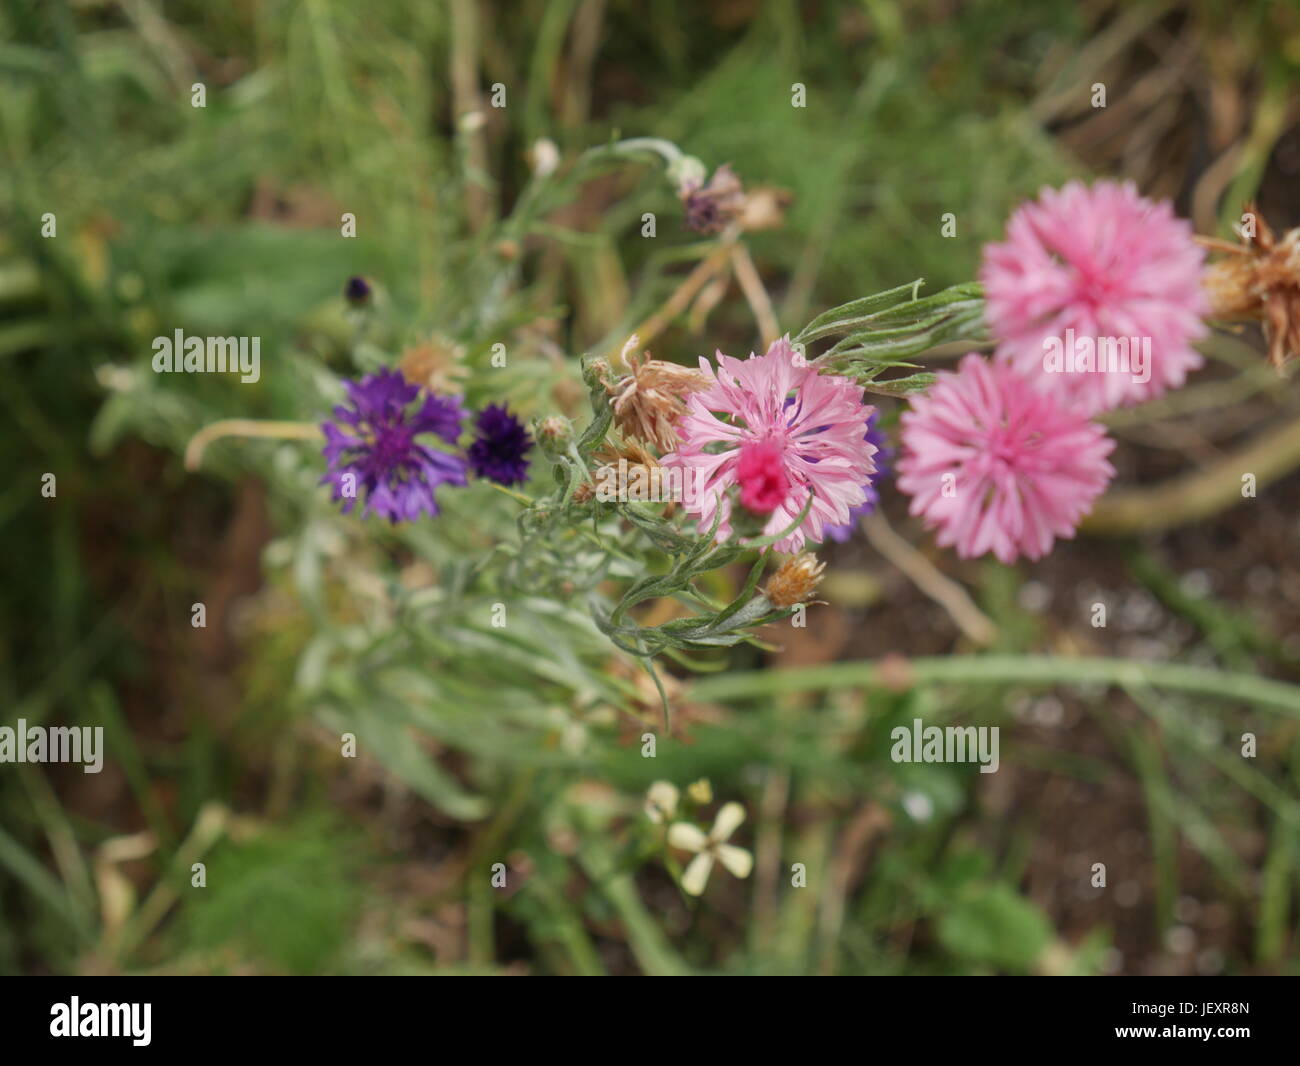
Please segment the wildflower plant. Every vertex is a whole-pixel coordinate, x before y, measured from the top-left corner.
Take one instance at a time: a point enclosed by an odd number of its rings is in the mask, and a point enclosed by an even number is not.
[[[347,398],[322,425],[326,482],[342,512],[384,517],[419,552],[440,561],[439,586],[395,601],[399,638],[387,635],[361,653],[388,679],[388,754],[404,762],[399,693],[424,687],[446,704],[463,681],[464,658],[453,673],[431,679],[385,665],[395,639],[442,660],[474,648],[485,677],[507,662],[559,689],[578,710],[564,719],[563,742],[580,752],[605,707],[676,737],[681,674],[716,672],[738,644],[772,650],[776,625],[817,607],[827,564],[814,553],[826,543],[844,543],[895,487],[939,547],[1008,564],[1039,560],[1074,531],[1113,478],[1113,442],[1095,416],[1178,387],[1200,362],[1192,344],[1202,333],[1201,251],[1167,206],[1142,199],[1130,186],[1072,185],[1014,213],[1005,242],[987,247],[981,279],[926,294],[919,279],[828,309],[789,334],[764,321],[765,342],[742,359],[708,347],[677,362],[646,350],[667,321],[660,311],[570,359],[550,336],[511,329],[523,240],[587,177],[613,168],[660,165],[686,230],[706,235],[704,267],[734,271],[757,319],[769,315],[742,247],[747,224],[771,225],[776,200],[757,197],[727,165],[713,171],[666,141],[643,137],[590,149],[566,166],[550,151],[493,237],[498,259],[492,271],[475,263],[472,281],[492,295],[452,330],[445,324],[415,345],[383,347],[385,332],[369,283],[355,277],[345,292],[355,318],[350,355],[360,370],[341,385]],[[645,799],[647,822],[658,833],[629,840],[630,854],[659,856],[687,899],[703,895],[716,862],[743,880],[754,860],[729,839],[745,818],[740,803],[724,803],[709,830],[685,819],[678,786],[659,781]],[[1075,334],[1097,342],[1106,329],[1156,334],[1151,377],[1138,385],[1111,375],[1053,374],[1042,360],[1048,340]],[[408,770],[447,809],[470,816],[479,802],[423,762]],[[593,664],[610,655],[643,669],[654,697],[648,701],[635,676],[611,667],[593,689],[573,683],[600,674],[564,661],[575,654]],[[563,384],[539,393],[529,375],[539,362],[569,369]],[[945,345],[966,351],[953,371],[932,364],[929,355]],[[476,530],[480,515],[509,514],[513,534]],[[532,361],[497,363],[495,354],[514,345],[534,354]],[[703,299],[703,268],[684,283],[688,299]],[[719,576],[740,562],[748,571],[730,588]],[[669,487],[659,496],[632,491],[634,482]],[[528,715],[557,713],[523,695]]]
[[[572,420],[556,410],[538,410],[531,431],[512,410],[504,376],[463,365],[464,341],[443,341],[437,373],[431,372],[427,345],[402,356],[403,373],[383,366],[344,385],[349,400],[322,427],[333,499],[396,522],[438,516],[442,498],[481,483],[515,501],[517,540],[493,543],[467,577],[491,594],[584,602],[597,631],[650,671],[667,721],[671,707],[656,660],[666,656],[685,669],[712,668],[719,650],[744,643],[766,646],[764,629],[807,608],[825,566],[806,550],[850,537],[857,521],[877,508],[890,446],[874,396],[910,405],[901,416],[897,487],[912,498],[911,510],[964,558],[991,554],[1003,563],[1043,557],[1056,538],[1069,537],[1114,473],[1106,457],[1114,446],[1092,414],[1178,386],[1200,358],[1189,344],[1202,334],[1201,251],[1167,205],[1146,201],[1130,186],[1101,183],[1049,191],[1011,216],[1006,242],[987,247],[981,279],[925,296],[919,280],[835,307],[742,360],[718,351],[691,366],[650,356],[634,333],[580,359],[589,412]],[[505,259],[497,286],[517,278],[517,254],[510,249],[581,174],[657,160],[681,206],[683,227],[712,236],[724,250],[738,245],[748,215],[746,187],[727,165],[713,171],[667,141],[643,137],[591,149],[566,172],[550,155],[500,229]],[[1097,341],[1107,329],[1157,334],[1150,382],[1137,386],[1114,374],[1050,374],[1042,363],[1047,339],[1071,334]],[[614,468],[663,480],[677,491],[665,499],[639,499],[619,482],[611,496],[595,484]],[[917,360],[941,344],[993,345],[993,355],[968,354],[955,373],[930,371]],[[710,575],[748,558],[749,576],[725,602],[710,591]],[[364,316],[370,303],[371,284],[354,276],[346,297]],[[768,583],[761,582],[774,553],[793,557]],[[475,412],[466,407],[469,392],[485,397]],[[666,619],[652,605],[672,602]]]
[[[280,968],[535,967],[568,972],[784,971],[1096,968],[1106,934],[1066,945],[1019,890],[1025,838],[1025,770],[1094,787],[1122,761],[1042,743],[1045,730],[1104,730],[1131,758],[1143,788],[1103,790],[1148,803],[1159,932],[1181,935],[1205,871],[1248,885],[1216,943],[1259,943],[1248,966],[1268,966],[1287,939],[1287,733],[1266,734],[1265,712],[1300,713],[1296,689],[1266,675],[1296,665],[1280,540],[1245,507],[1201,536],[1100,543],[1093,532],[1152,533],[1226,507],[1300,465],[1300,441],[1271,369],[1209,321],[1259,321],[1279,372],[1300,355],[1300,236],[1270,227],[1244,197],[1282,198],[1267,146],[1289,122],[1279,67],[1248,71],[1268,107],[1217,87],[1212,134],[1177,138],[1201,163],[1181,175],[1145,142],[1152,122],[1206,111],[1181,88],[1201,84],[1188,42],[1207,11],[1077,11],[1067,22],[1106,19],[1112,48],[1049,49],[1030,122],[1008,121],[1028,53],[1052,42],[1038,15],[951,4],[943,19],[766,3],[751,24],[684,4],[656,47],[604,47],[640,16],[626,5],[542,4],[490,26],[479,4],[365,6],[249,5],[194,32],[143,5],[21,5],[7,68],[3,373],[15,472],[5,508],[9,531],[41,507],[35,545],[61,569],[14,568],[22,605],[4,675],[19,714],[102,719],[112,771],[61,812],[30,765],[0,782],[16,813],[0,835],[0,888],[23,919],[8,955],[22,961],[66,942],[67,970],[230,966],[216,925],[241,924],[269,883],[287,920],[246,923]],[[888,737],[945,714],[1004,729],[1003,779],[893,756]],[[1041,130],[1047,118],[1078,147],[1104,145],[1138,182],[1070,181],[1082,165]],[[338,814],[396,861],[354,898]],[[129,545],[128,565],[96,567],[82,594],[67,562],[98,538]],[[1082,836],[1060,858],[1072,888],[1033,878],[1059,906],[1089,900]],[[1119,78],[1127,48],[1177,57],[1182,78]],[[1277,632],[1203,591],[1239,576]],[[1241,818],[1199,787],[1218,773],[1261,801]],[[1059,109],[1103,75],[1118,106],[1072,117]],[[247,338],[261,373],[207,370]],[[341,808],[315,828],[286,823],[301,800]],[[1181,576],[1192,540],[1226,561]],[[691,90],[638,76],[666,56]],[[1015,60],[993,84],[977,59],[992,49]],[[210,861],[211,889],[183,883],[192,861]],[[1285,491],[1262,500],[1256,514],[1290,515]],[[186,650],[159,667],[131,647]],[[1228,241],[1193,234],[1217,210]],[[1098,816],[1097,840],[1137,836]],[[358,957],[339,959],[360,908]],[[1255,54],[1243,46],[1214,52],[1217,67]],[[682,137],[607,135],[608,123]],[[128,759],[152,709],[161,727]],[[1236,921],[1254,907],[1263,917],[1249,938]],[[1255,430],[1262,409],[1283,433]]]

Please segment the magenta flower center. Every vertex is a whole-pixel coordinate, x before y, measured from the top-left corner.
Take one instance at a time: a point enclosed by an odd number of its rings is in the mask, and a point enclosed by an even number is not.
[[[1040,435],[1034,432],[1026,432],[1024,428],[1000,425],[984,427],[987,435],[984,439],[975,443],[979,450],[971,461],[971,469],[983,475],[1007,475],[1018,476],[1023,473],[1030,458],[1039,443]]]
[[[1017,431],[1000,428],[993,433],[987,444],[987,454],[996,461],[1004,464],[1009,467],[1016,467],[1023,453],[1025,445],[1023,434]]]
[[[1099,265],[1075,263],[1075,298],[1086,305],[1094,312],[1120,301],[1125,292],[1125,282],[1115,276],[1113,271]]]
[[[784,501],[790,490],[790,483],[783,460],[782,449],[776,441],[768,440],[746,443],[741,446],[736,472],[740,488],[740,501],[747,509],[758,514],[770,514]]]

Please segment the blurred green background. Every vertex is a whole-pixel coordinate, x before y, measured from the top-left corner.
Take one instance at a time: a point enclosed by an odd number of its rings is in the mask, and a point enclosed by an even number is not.
[[[996,629],[997,667],[888,689],[863,673],[829,683],[823,664],[978,651],[945,612],[863,539],[832,550],[824,605],[767,651],[734,651],[718,678],[672,682],[681,734],[642,759],[643,716],[658,714],[653,691],[565,595],[563,569],[510,603],[510,628],[493,630],[475,563],[514,531],[514,504],[490,493],[445,494],[445,516],[401,531],[339,515],[316,484],[323,465],[313,444],[222,439],[188,472],[181,457],[194,432],[222,418],[319,421],[345,376],[421,345],[456,357],[471,404],[505,396],[527,416],[583,412],[576,357],[624,337],[668,298],[701,252],[659,170],[609,167],[525,222],[515,210],[544,137],[565,164],[614,137],[661,136],[787,201],[783,224],[745,237],[782,329],[794,331],[830,305],[923,277],[929,290],[969,279],[1016,203],[1072,176],[1121,175],[1219,237],[1252,195],[1277,229],[1300,223],[1300,13],[1292,3],[719,0],[715,2],[294,0],[6,0],[0,10],[0,447],[9,473],[0,491],[2,720],[103,726],[109,754],[98,776],[70,766],[0,766],[0,971],[8,973],[1292,973],[1300,971],[1300,694],[1254,699],[1251,679],[1300,680],[1300,476],[1289,465],[1257,498],[1170,530],[1079,538],[1036,566],[961,562],[933,548],[887,484],[885,514],[928,561],[963,586]],[[1116,420],[1121,488],[1178,475],[1300,419],[1294,388],[1260,370],[1260,338],[1251,329],[1207,341],[1208,368],[1172,402]],[[758,860],[746,882],[716,870],[700,903],[686,900],[665,871],[640,799],[651,782],[706,779],[716,804],[739,799],[749,816],[736,837]],[[1002,726],[1002,769],[891,763],[889,729],[916,719]],[[261,337],[262,381],[151,373],[152,337],[186,333]],[[656,357],[688,362],[717,346],[739,356],[759,342],[752,313],[733,283],[712,306],[676,316],[652,345]],[[359,273],[377,288],[363,343],[341,291]],[[1105,659],[1097,673],[1034,671],[1042,654]],[[339,758],[343,732],[360,737],[358,758]],[[496,343],[511,352],[507,370],[488,371]],[[1239,756],[1242,733],[1258,736],[1257,757]],[[1089,624],[1095,602],[1109,605],[1107,628]],[[505,890],[489,884],[497,861],[511,871]]]

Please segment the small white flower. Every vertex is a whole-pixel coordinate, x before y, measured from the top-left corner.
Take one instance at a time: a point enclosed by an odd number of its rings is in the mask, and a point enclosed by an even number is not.
[[[702,895],[715,860],[719,862],[734,876],[741,879],[747,878],[753,868],[753,857],[748,850],[725,843],[745,819],[745,812],[740,803],[732,801],[720,808],[709,834],[692,824],[678,822],[669,826],[668,841],[675,848],[696,853],[686,869],[681,882],[684,892],[694,896]]]
[[[934,812],[934,803],[928,795],[922,792],[913,790],[904,793],[901,799],[902,805],[910,817],[916,822],[927,822]]]
[[[135,371],[128,367],[114,364],[102,364],[94,370],[96,379],[100,386],[107,390],[119,392],[127,392],[136,387],[137,380]]]
[[[549,177],[557,168],[560,162],[560,152],[555,142],[548,138],[539,138],[532,146],[531,159],[534,175],[540,178]]]
[[[679,799],[679,789],[668,781],[658,781],[653,783],[647,791],[644,803],[644,811],[651,821],[658,824],[671,820],[676,815]]]

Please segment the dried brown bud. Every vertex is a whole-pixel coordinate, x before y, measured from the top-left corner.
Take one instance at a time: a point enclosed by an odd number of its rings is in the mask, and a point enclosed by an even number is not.
[[[1202,286],[1209,301],[1211,317],[1218,319],[1234,319],[1256,316],[1259,300],[1254,290],[1255,267],[1252,260],[1244,256],[1235,255],[1230,258],[1222,259],[1207,266],[1202,275]]]
[[[407,381],[436,394],[452,394],[461,392],[461,381],[467,374],[467,369],[463,364],[464,348],[445,338],[435,335],[425,342],[404,349],[399,365],[399,369]]]
[[[766,597],[775,607],[784,608],[810,603],[820,583],[825,566],[825,562],[819,562],[812,552],[802,552],[786,560],[770,578],[765,590]]]
[[[744,205],[740,217],[741,228],[748,232],[777,228],[784,223],[785,210],[793,200],[793,195],[787,190],[767,186],[753,189],[746,193]]]
[[[603,385],[609,389],[609,377],[611,370],[608,361],[603,358],[595,358],[585,362],[583,366],[583,376],[588,386],[593,388],[598,384]]]
[[[557,415],[550,415],[540,421],[536,427],[536,432],[540,439],[562,444],[572,439],[573,433],[572,423],[567,418]]]
[[[649,358],[648,353],[640,358],[628,354],[625,347],[624,360],[631,373],[606,387],[612,398],[616,426],[625,438],[639,440],[655,446],[663,453],[674,451],[680,443],[675,428],[676,422],[687,411],[686,396],[709,386],[707,374],[672,363]]]
[[[1300,229],[1292,229],[1279,239],[1252,203],[1246,213],[1254,222],[1254,229],[1243,234],[1241,246],[1237,247],[1214,241],[1203,242],[1229,256],[1210,265],[1204,272],[1202,283],[1211,307],[1210,317],[1227,319],[1240,318],[1262,319],[1269,344],[1269,361],[1280,371],[1286,362],[1300,354]]]
[[[636,487],[654,485],[653,472],[659,465],[657,459],[635,440],[619,444],[607,441],[592,457],[598,464],[594,474],[595,478],[607,492],[612,492],[615,499],[624,500],[643,490]],[[601,496],[602,500],[608,500],[609,496]]]
[[[642,445],[635,441],[618,442],[607,439],[593,454],[593,458],[601,465],[617,465],[620,459],[626,460],[629,466],[642,465],[653,468],[659,465],[657,459]]]
[[[688,227],[697,232],[708,234],[721,232],[745,210],[746,198],[742,184],[729,165],[725,164],[717,168],[710,180],[702,185],[692,182],[684,183],[679,192],[685,211],[685,220]]]

